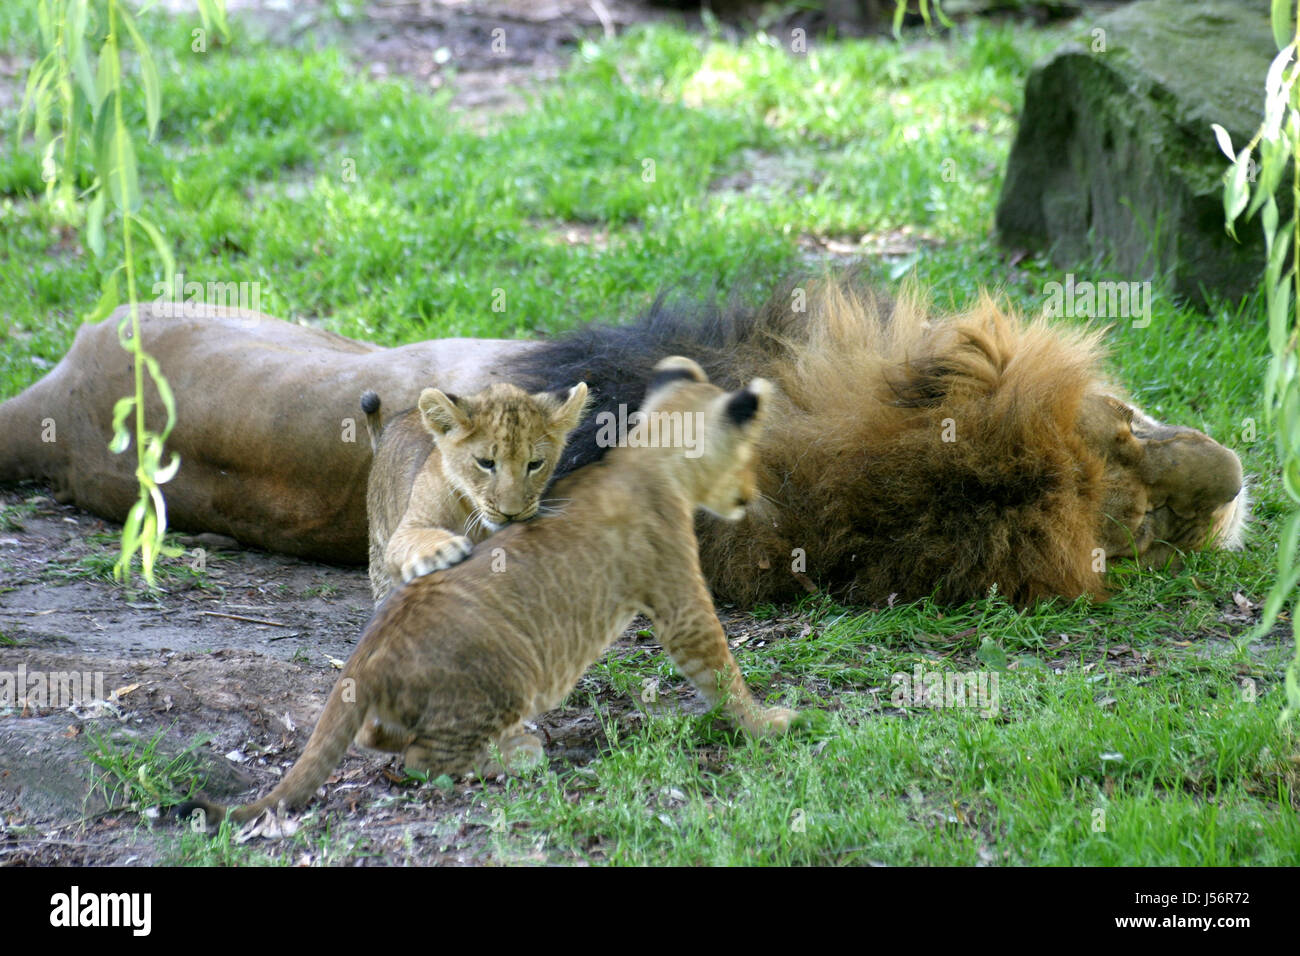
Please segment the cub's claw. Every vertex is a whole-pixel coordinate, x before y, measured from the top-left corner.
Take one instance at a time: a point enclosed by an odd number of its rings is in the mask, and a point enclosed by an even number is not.
[[[464,536],[455,536],[444,543],[430,554],[417,555],[404,562],[401,571],[403,583],[408,582],[415,578],[448,568],[464,560],[471,554],[473,545],[469,538]]]

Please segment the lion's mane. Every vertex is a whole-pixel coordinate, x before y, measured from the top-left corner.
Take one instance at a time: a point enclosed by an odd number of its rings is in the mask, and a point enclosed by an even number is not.
[[[914,290],[890,302],[854,276],[791,283],[760,309],[683,307],[662,296],[637,324],[617,327],[587,326],[534,350],[515,362],[511,373],[530,383],[556,388],[581,379],[592,389],[594,412],[573,436],[562,468],[568,471],[601,457],[595,440],[599,413],[637,407],[654,361],[671,353],[687,354],[702,363],[712,380],[731,388],[758,374],[779,384],[784,399],[774,407],[762,450],[761,491],[765,497],[738,526],[701,517],[701,557],[717,597],[744,604],[790,598],[819,587],[861,602],[932,595],[947,602],[983,596],[993,586],[1014,603],[1103,592],[1096,556],[1106,462],[1084,439],[1080,415],[1090,394],[1111,390],[1100,380],[1100,334],[1024,320],[986,295],[966,313],[934,320]]]

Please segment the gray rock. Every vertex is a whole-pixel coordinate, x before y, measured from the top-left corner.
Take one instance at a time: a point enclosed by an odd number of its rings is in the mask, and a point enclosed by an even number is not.
[[[998,239],[1009,247],[1050,250],[1054,262],[1065,267],[1100,258],[1129,280],[1167,277],[1174,293],[1204,302],[1202,291],[1237,296],[1257,288],[1263,269],[1263,245],[1257,220],[1238,227],[1239,245],[1224,233],[1221,178],[1228,164],[1211,131],[1212,122],[1226,127],[1237,150],[1245,145],[1262,120],[1266,69],[1276,53],[1265,4],[1225,0],[1144,0],[1098,18],[1082,35],[1082,43],[1067,44],[1034,68],[1027,82],[1024,108],[996,213]],[[1284,221],[1290,207],[1289,196],[1281,205]]]

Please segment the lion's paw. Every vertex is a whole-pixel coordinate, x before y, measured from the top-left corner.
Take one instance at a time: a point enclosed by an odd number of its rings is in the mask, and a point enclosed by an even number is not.
[[[445,542],[430,554],[419,554],[405,561],[401,570],[403,583],[408,582],[415,578],[448,568],[466,559],[472,551],[473,545],[469,538],[462,536],[455,536]]]

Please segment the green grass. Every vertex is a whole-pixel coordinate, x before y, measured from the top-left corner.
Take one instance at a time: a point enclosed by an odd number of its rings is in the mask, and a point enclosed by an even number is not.
[[[133,737],[88,731],[87,740],[91,747],[86,756],[97,772],[94,790],[102,795],[108,808],[115,809],[128,807],[136,810],[175,804],[191,796],[202,786],[202,774],[195,752],[207,739],[198,737],[178,753],[168,755],[159,749],[168,731],[165,727],[145,742]]]
[[[33,516],[39,509],[39,505],[33,501],[0,507],[0,532],[24,531],[25,527],[24,519]]]
[[[42,578],[58,583],[76,580],[112,581],[119,556],[120,534],[90,532],[81,537],[81,541],[91,546],[93,550],[73,558],[52,561],[41,573]],[[168,535],[165,543],[181,552],[175,557],[163,555],[155,564],[155,575],[163,587],[187,586],[207,589],[211,584],[204,562],[200,562],[195,549],[187,550],[180,548],[174,535]],[[142,582],[140,558],[138,554],[132,563],[133,581]],[[148,594],[145,587],[140,594]]]
[[[553,857],[633,864],[844,863],[935,864],[1220,864],[1244,860],[1294,864],[1300,832],[1293,810],[1277,803],[1294,783],[1294,769],[1276,750],[1283,743],[1264,709],[1217,697],[1211,679],[1156,682],[1136,692],[1093,682],[1077,670],[1051,678],[1026,672],[1002,680],[1005,718],[988,720],[971,711],[921,712],[906,719],[882,718],[862,694],[843,693],[824,748],[793,739],[767,744],[727,739],[714,748],[714,761],[702,770],[700,752],[710,730],[693,719],[664,718],[635,733],[610,735],[617,742],[583,774],[553,774],[543,782],[513,782],[504,793],[484,798],[490,812],[500,808],[507,823],[527,825],[515,847],[546,832]],[[1122,695],[1121,701],[1103,708],[1097,702],[1103,692]]]
[[[801,264],[805,239],[910,236],[924,241],[916,253],[867,263],[886,284],[914,272],[940,308],[961,307],[983,286],[1034,312],[1063,271],[1033,257],[1012,267],[988,237],[1027,68],[1063,34],[984,25],[941,40],[818,42],[796,57],[763,35],[735,44],[659,25],[579,48],[569,69],[524,111],[475,122],[399,81],[367,82],[338,47],[286,52],[246,36],[201,56],[189,52],[189,25],[153,16],[145,26],[164,77],[160,139],[139,149],[146,215],[161,226],[189,280],[259,283],[261,309],[388,345],[448,335],[530,336],[633,313],[664,286],[682,283],[758,295],[771,275]],[[1238,450],[1255,485],[1256,513],[1245,552],[1192,555],[1181,572],[1114,567],[1112,599],[1013,609],[994,597],[958,608],[919,604],[869,611],[813,601],[794,612],[811,630],[737,650],[756,693],[829,714],[817,732],[759,744],[731,734],[716,718],[664,714],[639,703],[647,679],[672,701],[684,683],[652,644],[599,662],[565,706],[601,709],[609,742],[596,760],[486,788],[478,798],[493,859],[632,863],[1293,864],[1300,855],[1295,736],[1276,727],[1284,649],[1243,645],[1232,595],[1259,602],[1269,587],[1281,499],[1272,440],[1258,414],[1267,347],[1256,301],[1190,310],[1157,289],[1149,328],[1119,323],[1108,333],[1114,375],[1156,417],[1201,428]],[[104,268],[41,206],[37,157],[23,149],[0,156],[0,398],[21,391],[60,358],[97,294]],[[999,677],[999,713],[984,718],[976,708],[892,708],[893,678],[916,668]],[[261,863],[232,842],[185,835],[174,852],[177,863]],[[20,9],[0,10],[0,52],[30,55],[31,24]],[[1076,279],[1126,278],[1080,263]],[[147,298],[159,264],[145,257],[142,285]],[[775,620],[791,610],[764,606],[754,617]],[[4,113],[0,133],[8,144],[17,118]],[[130,103],[131,123],[143,128],[142,103]]]

